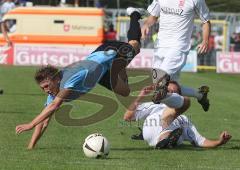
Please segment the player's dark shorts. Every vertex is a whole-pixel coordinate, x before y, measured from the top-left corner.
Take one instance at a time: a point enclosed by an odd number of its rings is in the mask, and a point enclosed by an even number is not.
[[[106,72],[99,82],[99,84],[105,87],[110,90],[112,90],[111,75],[113,76],[112,72],[121,71],[123,63],[125,63],[125,67],[131,62],[134,57],[135,57],[136,53],[134,49],[130,44],[123,42],[114,41],[112,42],[107,42],[99,46],[93,53],[99,51],[107,51],[111,49],[117,51],[117,55],[113,62],[112,66],[114,66],[111,69]],[[119,64],[119,68],[118,66]],[[116,70],[117,69],[119,70]]]

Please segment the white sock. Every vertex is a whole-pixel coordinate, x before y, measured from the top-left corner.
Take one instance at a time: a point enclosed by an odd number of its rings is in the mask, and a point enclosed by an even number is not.
[[[184,102],[184,97],[176,93],[168,93],[166,97],[166,99],[165,97],[162,101],[161,99],[161,103],[163,103],[167,105],[168,107],[173,108],[179,108],[183,106]]]
[[[195,89],[183,86],[181,86],[182,97],[183,96],[193,97],[199,100],[204,96],[202,94],[197,91],[199,90],[195,90]]]

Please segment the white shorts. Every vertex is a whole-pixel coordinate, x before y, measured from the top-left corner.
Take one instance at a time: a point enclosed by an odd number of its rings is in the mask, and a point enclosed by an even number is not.
[[[197,146],[202,146],[205,140],[205,138],[198,132],[196,128],[191,122],[185,115],[180,115],[172,122],[168,128],[164,129],[164,131],[172,131],[178,128],[182,128],[183,129],[183,133],[180,137],[178,141],[178,145],[182,144],[184,140],[185,141],[188,141],[193,144]],[[146,142],[150,145],[148,146],[155,146],[159,142],[160,136],[163,131],[161,123],[161,116],[163,112],[163,108],[160,112],[151,115],[146,118],[143,127],[143,137]]]
[[[181,69],[183,68],[186,63],[188,52],[183,52],[179,50],[171,48],[156,48],[154,52],[153,63],[152,68],[155,69],[160,69],[164,71],[170,75],[172,80],[178,81],[178,80],[180,76]]]
[[[183,132],[178,141],[178,145],[182,144],[184,142],[182,141],[187,141],[196,146],[202,146],[206,138],[201,135],[197,130],[194,124],[184,115],[181,115],[177,117],[172,124],[175,124],[175,126],[181,126],[183,130]]]
[[[143,131],[143,137],[145,141],[150,145],[148,146],[156,146],[159,140],[160,134],[162,132],[161,117],[164,109],[163,109],[159,111],[157,111],[159,112],[148,116],[145,120],[143,126],[142,133]]]

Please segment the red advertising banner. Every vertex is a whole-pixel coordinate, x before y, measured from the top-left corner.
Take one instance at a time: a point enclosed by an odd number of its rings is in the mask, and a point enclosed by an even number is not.
[[[217,55],[217,73],[240,73],[240,52],[218,52]]]
[[[11,65],[13,64],[13,58],[14,58],[13,56],[14,46],[10,47],[6,46],[1,46],[0,49],[0,64]]]

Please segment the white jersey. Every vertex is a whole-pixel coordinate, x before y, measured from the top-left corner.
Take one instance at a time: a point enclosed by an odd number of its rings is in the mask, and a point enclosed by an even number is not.
[[[188,51],[190,48],[190,43],[194,22],[195,15],[197,14],[203,23],[207,22],[209,19],[209,10],[204,0],[153,0],[152,4],[148,8],[148,12],[153,16],[160,17],[159,23],[159,27],[158,38],[156,44],[156,48],[164,47],[162,48],[169,47],[175,48],[184,52]]]
[[[152,102],[146,102],[144,103],[143,103],[137,106],[135,113],[132,119],[133,120],[139,121],[140,120],[145,120],[149,115],[154,114],[159,112],[160,115],[162,111],[165,107],[166,109],[166,105],[164,104],[155,104]]]
[[[164,104],[155,104],[151,102],[147,102],[149,103],[144,103],[138,106],[136,111],[135,112],[135,120],[145,120],[143,126],[143,136],[145,141],[147,141],[150,146],[154,146],[158,143],[161,132],[168,130],[172,131],[178,128],[182,128],[183,132],[178,141],[179,146],[184,141],[188,141],[197,146],[202,146],[203,142],[206,141],[204,137],[200,135],[196,128],[191,122],[185,115],[181,115],[176,118],[170,125],[168,128],[163,130],[161,123],[161,117],[165,108],[168,107]]]

